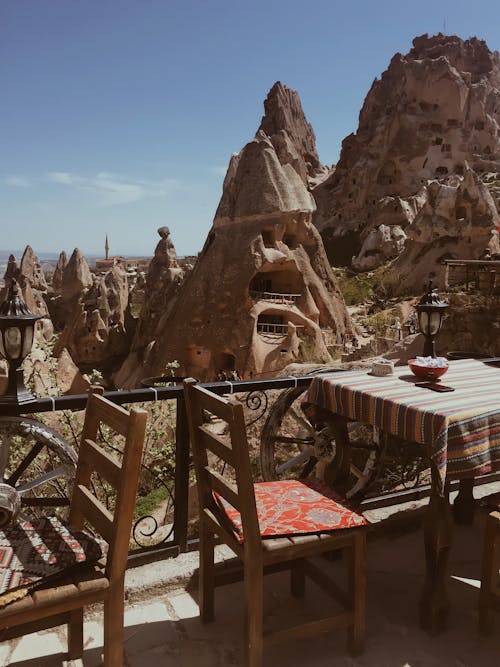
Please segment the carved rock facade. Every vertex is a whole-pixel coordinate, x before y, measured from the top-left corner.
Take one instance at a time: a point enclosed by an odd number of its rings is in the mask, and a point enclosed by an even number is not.
[[[229,374],[234,370],[247,377],[272,375],[292,361],[313,359],[329,360],[328,344],[352,325],[326,257],[321,239],[311,220],[315,204],[308,188],[308,181],[325,173],[317,158],[312,130],[306,120],[297,94],[278,83],[273,87],[265,104],[266,114],[254,139],[231,159],[214,223],[192,273],[188,276],[170,313],[163,321],[161,333],[145,359],[144,375],[161,374],[167,363],[176,360],[181,364],[179,373],[193,375],[203,380],[214,379],[223,371]]]
[[[495,200],[500,200],[497,184],[500,173],[500,62],[498,52],[491,52],[483,41],[473,38],[465,41],[457,37],[440,35],[432,37],[424,36],[416,38],[408,55],[394,55],[389,67],[371,87],[360,114],[358,131],[344,139],[340,159],[334,172],[313,190],[317,206],[315,223],[322,234],[328,254],[334,264],[352,265],[359,270],[369,270],[388,260],[399,257],[398,269],[414,278],[414,258],[419,257],[419,268],[428,270],[435,260],[446,256],[479,257],[484,251],[492,228],[499,223]]]

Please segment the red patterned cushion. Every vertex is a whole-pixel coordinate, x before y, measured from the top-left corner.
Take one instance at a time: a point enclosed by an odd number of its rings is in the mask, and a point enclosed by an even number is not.
[[[368,521],[361,515],[346,507],[342,500],[328,485],[313,478],[305,480],[285,480],[255,483],[254,488],[261,537],[281,536],[291,534],[305,534],[364,526]],[[243,534],[240,513],[219,495],[215,494],[217,502],[230,521],[239,541],[243,542]]]
[[[60,573],[69,568],[79,564],[94,563],[105,553],[107,544],[82,531],[75,530],[67,527],[56,517],[46,517],[40,519],[22,520],[0,531],[0,595],[17,588],[33,585],[46,577]]]

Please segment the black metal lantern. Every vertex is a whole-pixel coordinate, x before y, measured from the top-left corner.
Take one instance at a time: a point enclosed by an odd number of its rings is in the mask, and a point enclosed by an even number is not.
[[[33,342],[35,323],[42,317],[31,312],[19,294],[18,286],[16,282],[12,280],[6,300],[0,306],[0,353],[9,363],[8,382],[6,393],[0,396],[0,403],[7,404],[21,405],[37,400],[25,387],[23,374],[22,363],[31,350]]]
[[[432,281],[429,281],[428,290],[422,297],[416,307],[418,318],[420,332],[424,335],[425,339],[423,354],[425,356],[436,357],[435,348],[435,339],[441,327],[444,314],[449,304],[440,298],[436,288],[432,288]]]

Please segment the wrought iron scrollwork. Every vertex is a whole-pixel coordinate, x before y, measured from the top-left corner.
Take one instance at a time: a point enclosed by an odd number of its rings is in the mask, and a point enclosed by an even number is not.
[[[253,425],[263,417],[267,410],[269,401],[266,393],[261,390],[253,390],[246,395],[245,400],[245,404],[248,409],[253,412],[257,412],[257,415],[247,423],[247,427]]]
[[[160,525],[155,517],[150,514],[146,514],[137,519],[132,528],[132,538],[139,548],[143,548],[157,546],[167,542],[173,533],[174,527],[173,521],[162,537],[155,536],[166,524],[164,523]],[[164,518],[166,519],[171,508],[175,506],[175,500],[170,487],[167,482],[163,479],[148,465],[141,463],[141,470],[145,470],[157,483],[167,491],[167,504],[165,510]],[[100,427],[99,431],[101,437],[108,447],[119,454],[123,453],[120,449],[111,444]],[[149,524],[151,528],[143,528]]]

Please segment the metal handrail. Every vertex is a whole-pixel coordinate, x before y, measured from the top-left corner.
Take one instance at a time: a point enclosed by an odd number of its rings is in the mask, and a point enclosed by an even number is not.
[[[257,332],[262,333],[281,334],[286,335],[288,332],[288,324],[279,324],[259,322],[257,324]],[[296,329],[301,329],[305,328],[304,325],[294,325]]]
[[[262,291],[250,290],[250,296],[255,299],[272,301],[277,302],[294,302],[298,300],[302,295],[301,294],[285,293],[281,293]]]

